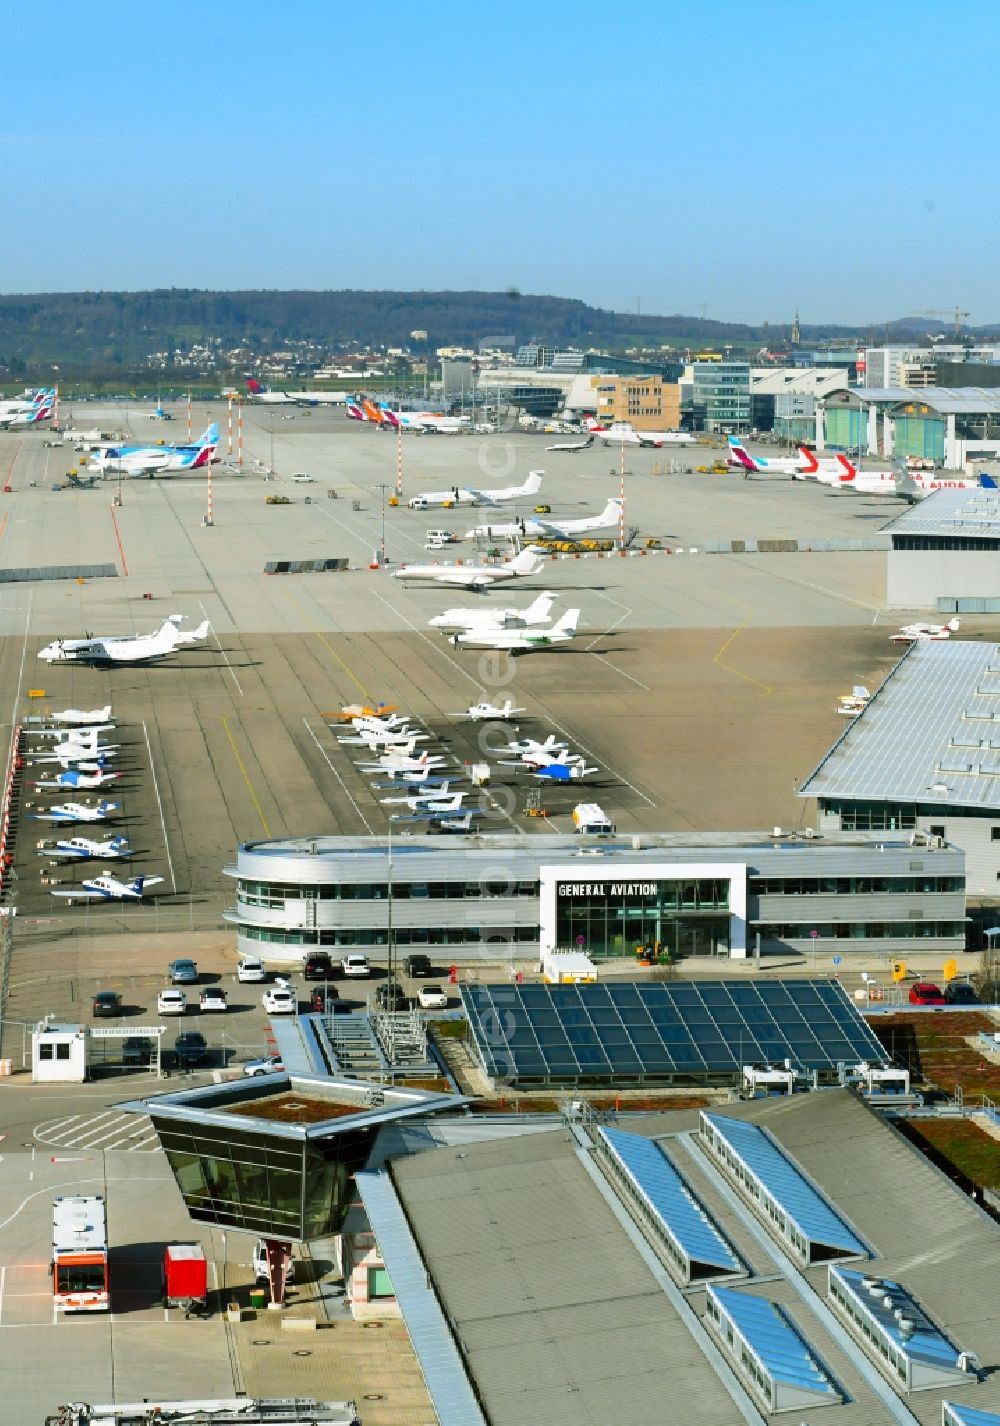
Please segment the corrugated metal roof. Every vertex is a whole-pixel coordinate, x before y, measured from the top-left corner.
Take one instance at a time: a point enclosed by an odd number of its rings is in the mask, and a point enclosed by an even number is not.
[[[852,388],[849,395],[860,399],[864,403],[882,405],[909,404],[927,406],[937,414],[965,414],[1000,411],[1000,388],[963,387],[950,388],[940,387],[912,388],[896,387],[877,388],[873,387]]]
[[[407,1329],[427,1387],[442,1426],[487,1426],[464,1369],[461,1357],[429,1281],[428,1274],[387,1174],[358,1172],[355,1180],[406,1322]]]
[[[799,788],[799,796],[838,800],[867,800],[1000,810],[1000,645],[958,640],[917,643],[913,644],[867,705]],[[925,855],[926,848],[913,847],[913,856]]]
[[[926,498],[911,506],[882,527],[882,532],[897,535],[961,536],[967,538],[997,539],[1000,535],[1000,491],[972,488],[968,489],[943,489],[931,492]]]

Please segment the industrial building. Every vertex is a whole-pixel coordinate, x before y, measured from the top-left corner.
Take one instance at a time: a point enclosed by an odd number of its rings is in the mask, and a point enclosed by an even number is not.
[[[739,959],[791,950],[828,955],[862,952],[890,955],[913,950],[948,954],[965,946],[965,865],[963,852],[953,845],[911,847],[905,833],[888,839],[879,821],[875,831],[811,832],[639,836],[587,845],[572,836],[491,835],[465,839],[460,846],[427,836],[359,839],[333,836],[244,843],[226,873],[236,881],[236,902],[224,915],[237,929],[239,950],[295,964],[312,948],[387,949],[390,925],[395,948],[425,951],[447,962],[475,957],[538,959],[552,949],[583,948],[594,959],[630,955],[646,948],[669,957],[715,956]]]
[[[733,361],[694,361],[692,372],[692,422],[695,428],[715,433],[745,433],[751,428],[751,369],[749,363]]]
[[[760,432],[772,432],[779,438],[797,443],[814,442],[816,426],[816,402],[835,391],[848,389],[848,372],[841,367],[813,368],[755,368],[751,373],[751,423],[754,430]]]
[[[664,431],[680,429],[680,386],[676,383],[664,382],[660,375],[632,376],[600,375],[591,378],[592,398],[598,421],[606,422],[628,422],[636,430]]]
[[[1000,732],[1000,645],[952,639],[948,642],[915,641],[864,708],[799,788],[799,796],[818,799],[817,827],[822,836],[860,830],[894,838],[909,837],[913,871],[919,881],[933,864],[939,840],[964,852],[966,891],[970,899],[995,901],[1000,891]],[[918,923],[925,909],[912,901],[903,913]]]
[[[999,1426],[1000,1381],[990,1369],[1000,1351],[1000,1325],[992,1304],[999,1248],[996,1224],[884,1121],[847,1090],[811,1095],[599,1122],[581,1106],[556,1126],[479,1123],[479,1143],[439,1122],[438,1144],[357,1173],[356,1184],[441,1419],[475,1426],[613,1419],[635,1426],[659,1426],[667,1401],[684,1402],[684,1419],[706,1426],[761,1425],[775,1413],[834,1426],[938,1426],[941,1421]]]
[[[892,541],[887,558],[887,606],[910,609],[934,609],[947,614],[1000,611],[1000,561],[995,557],[1000,549],[1000,491],[947,489],[936,491],[883,527]]]
[[[950,470],[963,470],[970,462],[995,460],[1000,452],[1000,388],[930,387],[917,392],[896,386],[881,388],[855,388],[830,392],[816,403],[816,443],[819,449],[834,447],[874,456],[923,459]]]
[[[911,390],[936,386],[938,382],[938,367],[942,365],[994,365],[1000,362],[1000,346],[971,346],[958,342],[924,346],[899,344],[864,348],[859,357],[858,368],[864,387],[879,388],[899,387]],[[973,384],[967,380],[962,385]]]

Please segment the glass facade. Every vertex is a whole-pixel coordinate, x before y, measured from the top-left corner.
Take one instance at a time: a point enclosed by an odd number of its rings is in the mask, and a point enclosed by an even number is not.
[[[730,955],[729,880],[725,879],[701,879],[685,881],[674,880],[638,883],[621,889],[613,882],[592,886],[583,895],[569,883],[556,886],[556,945],[566,948],[577,946],[596,957],[632,955],[638,947],[649,946],[675,958],[688,955]]]
[[[158,1118],[154,1111],[151,1118],[189,1213],[196,1220],[286,1240],[305,1241],[339,1232],[352,1197],[352,1174],[364,1167],[375,1136],[375,1127],[344,1131],[321,1141],[292,1139],[238,1125],[219,1127],[196,1122],[182,1124],[173,1118]]]
[[[693,402],[704,410],[706,430],[714,431],[747,431],[751,424],[750,364],[739,362],[696,362],[693,367]]]

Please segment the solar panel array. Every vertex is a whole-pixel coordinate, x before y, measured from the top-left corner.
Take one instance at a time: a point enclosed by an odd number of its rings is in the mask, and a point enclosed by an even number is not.
[[[769,1377],[777,1386],[786,1385],[833,1401],[842,1397],[778,1307],[769,1301],[735,1290],[708,1285],[707,1294],[715,1298],[724,1315],[729,1318],[755,1355]]]
[[[850,1254],[868,1255],[868,1250],[775,1142],[760,1126],[748,1121],[702,1111],[701,1120],[714,1129],[809,1242]]]
[[[463,1003],[487,1074],[507,1082],[575,1083],[584,1080],[628,1083],[738,1073],[743,1065],[789,1061],[796,1069],[832,1070],[841,1062],[888,1064],[886,1053],[838,982],[819,980],[751,982],[708,981],[680,983],[611,982],[579,985],[470,984],[462,988]]]
[[[633,1190],[655,1216],[695,1270],[690,1276],[698,1276],[698,1267],[724,1273],[743,1274],[746,1270],[735,1252],[711,1219],[695,1195],[656,1143],[640,1135],[602,1126],[598,1135],[626,1175]]]

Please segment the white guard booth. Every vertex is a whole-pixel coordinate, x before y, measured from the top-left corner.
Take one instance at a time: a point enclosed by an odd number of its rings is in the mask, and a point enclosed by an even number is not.
[[[546,952],[541,961],[541,970],[543,982],[549,984],[570,984],[593,983],[598,980],[598,968],[585,953],[573,951],[555,951]]]
[[[32,1082],[82,1082],[86,1079],[88,1026],[40,1022],[32,1032]]]

